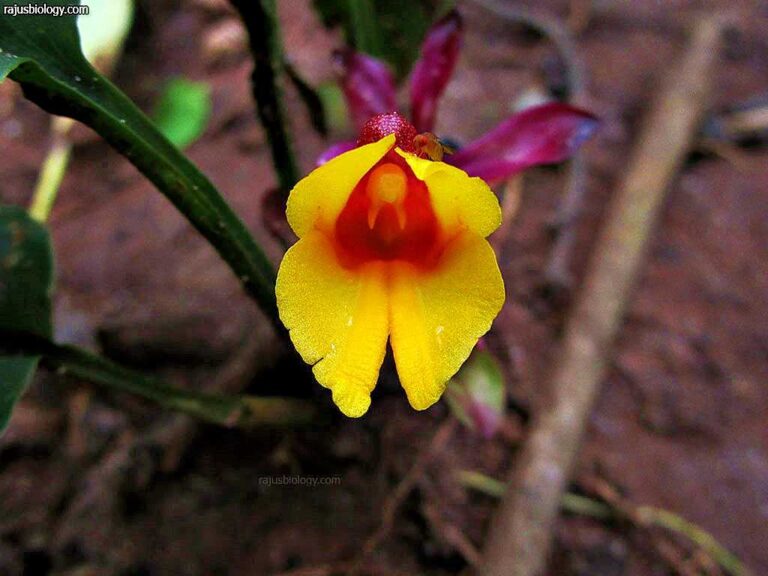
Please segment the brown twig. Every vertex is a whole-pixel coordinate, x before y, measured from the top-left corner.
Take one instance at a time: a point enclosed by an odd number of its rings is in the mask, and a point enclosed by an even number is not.
[[[455,418],[449,417],[441,423],[426,446],[417,454],[411,467],[388,496],[383,506],[381,522],[375,532],[366,540],[359,555],[349,562],[334,563],[302,568],[280,573],[274,576],[333,576],[337,574],[348,576],[385,573],[391,576],[391,571],[379,571],[370,565],[369,559],[390,533],[400,507],[423,476],[433,456],[443,450],[453,435],[458,423]],[[450,534],[455,538],[452,543],[472,556],[472,549],[466,548],[467,541],[460,538],[464,535],[454,533]],[[471,559],[477,562],[477,553]]]
[[[497,16],[511,23],[519,23],[538,32],[553,43],[564,62],[567,78],[568,89],[572,96],[582,92],[585,85],[585,65],[579,56],[575,42],[568,29],[562,25],[557,19],[549,17],[538,12],[521,6],[515,6],[495,0],[472,0],[473,3],[491,12]]]
[[[356,575],[364,564],[391,532],[397,514],[402,504],[420,480],[433,456],[443,450],[452,436],[457,426],[457,420],[450,417],[440,424],[430,441],[416,457],[410,469],[387,498],[383,507],[381,523],[376,531],[367,539],[357,560],[354,564],[355,569],[349,572]]]
[[[468,565],[474,568],[479,568],[481,564],[481,556],[477,547],[463,532],[459,527],[445,520],[442,515],[438,505],[429,503],[425,507],[424,513],[425,517],[436,532],[438,532],[443,541],[448,544],[461,555]]]
[[[634,285],[651,232],[657,220],[666,191],[687,154],[708,99],[723,28],[722,19],[708,18],[700,22],[680,63],[670,72],[646,121],[625,179],[609,210],[607,222],[598,240],[585,283],[566,327],[560,358],[551,379],[554,402],[535,419],[518,468],[511,480],[513,488],[506,493],[490,531],[485,550],[483,574],[489,576],[534,576],[542,573],[550,544],[552,526],[602,377],[609,360],[608,354],[619,329],[630,291]]]
[[[555,234],[555,239],[550,254],[550,258],[544,273],[544,284],[549,291],[559,297],[563,295],[570,295],[573,289],[574,280],[571,267],[578,238],[578,229],[577,224],[582,213],[587,190],[588,176],[588,169],[586,161],[581,152],[576,152],[570,164],[567,180],[567,184],[551,227]]]

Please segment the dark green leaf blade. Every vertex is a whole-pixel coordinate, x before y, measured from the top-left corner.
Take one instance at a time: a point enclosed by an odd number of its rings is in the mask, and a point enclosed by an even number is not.
[[[275,274],[273,267],[244,225],[210,182],[157,128],[123,93],[91,67],[81,54],[74,16],[55,17],[39,15],[22,17],[0,17],[0,79],[6,74],[22,85],[25,96],[49,112],[75,118],[93,129],[144,173],[216,249],[241,281],[246,289],[260,304],[278,329],[282,329],[277,318],[274,288]],[[47,0],[48,4],[67,6],[76,4],[76,0]]]
[[[8,329],[21,330],[49,338],[52,332],[51,317],[51,296],[53,277],[53,257],[49,237],[45,228],[34,220],[20,207],[0,206],[0,327]]]
[[[48,233],[42,226],[28,216],[23,209],[16,207],[0,207],[0,329],[24,331],[46,338],[51,337],[51,297],[53,278],[53,257]],[[0,356],[0,433],[6,427],[15,404],[29,383],[38,362],[36,355]]]
[[[39,357],[19,356],[17,357],[0,357],[0,435],[8,425],[14,407],[22,394],[29,384],[37,366]]]

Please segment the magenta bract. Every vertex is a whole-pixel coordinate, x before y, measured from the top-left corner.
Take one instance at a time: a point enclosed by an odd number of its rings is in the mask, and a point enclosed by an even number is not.
[[[596,117],[588,112],[563,103],[549,103],[527,109],[511,116],[480,138],[471,142],[453,154],[446,155],[443,160],[491,183],[499,182],[531,166],[561,162],[572,156],[582,143],[592,135],[598,125]],[[420,57],[413,70],[410,83],[412,122],[418,132],[429,132],[433,130],[439,100],[449,82],[457,62],[462,40],[462,23],[457,11],[452,11],[429,30],[423,43]],[[396,90],[393,76],[387,65],[373,57],[350,50],[338,53],[342,71],[341,83],[354,124],[360,129],[374,116],[396,112]],[[318,160],[318,165],[353,147],[350,143],[344,142],[333,146],[324,152]]]
[[[508,118],[485,135],[463,147],[456,153],[446,158],[447,162],[464,170],[471,175],[480,177],[489,182],[502,180],[531,166],[561,162],[570,157],[586,139],[590,137],[598,125],[597,118],[588,112],[562,103],[549,103],[527,109]]]
[[[462,21],[457,11],[452,11],[433,26],[427,34],[421,49],[421,54],[412,71],[410,87],[412,122],[419,132],[432,131],[434,127],[438,103],[452,75],[459,56],[462,40]]]
[[[357,128],[361,129],[368,119],[375,115],[389,112],[393,112],[397,110],[395,81],[391,71],[384,63],[373,57],[350,50],[346,50],[335,54],[341,69],[341,83],[353,121]]]

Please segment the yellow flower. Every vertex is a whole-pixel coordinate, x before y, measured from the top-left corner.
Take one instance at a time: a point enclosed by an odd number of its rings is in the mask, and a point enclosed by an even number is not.
[[[504,285],[493,250],[485,238],[500,225],[501,214],[498,201],[485,182],[443,162],[422,159],[395,146],[394,133],[352,150],[321,165],[295,186],[288,200],[287,219],[300,240],[287,251],[279,270],[276,289],[280,315],[300,356],[311,365],[319,383],[332,391],[333,401],[346,416],[360,417],[368,410],[389,339],[402,386],[413,409],[424,410],[439,400],[447,383],[467,358],[480,336],[487,332],[504,303]]]

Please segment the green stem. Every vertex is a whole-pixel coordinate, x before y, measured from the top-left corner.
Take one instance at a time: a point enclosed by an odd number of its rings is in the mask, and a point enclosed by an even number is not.
[[[635,510],[636,520],[646,526],[657,526],[681,535],[707,553],[728,573],[734,576],[751,576],[752,572],[732,553],[720,544],[711,534],[680,516],[664,509],[650,506],[640,506]],[[623,518],[621,512],[613,509],[610,505],[578,494],[566,493],[561,500],[561,508],[568,512],[600,519]],[[502,498],[507,488],[507,484],[479,472],[468,470],[462,470],[457,473],[459,484],[494,498]]]
[[[51,147],[41,169],[40,175],[35,189],[29,211],[32,218],[42,223],[48,219],[60,186],[67,168],[71,154],[71,144],[63,139],[57,139]]]
[[[50,214],[62,181],[66,172],[71,155],[72,146],[67,137],[70,128],[73,123],[71,119],[59,117],[53,117],[51,125],[52,144],[41,168],[29,210],[30,215],[37,221],[42,223],[46,222]]]
[[[578,515],[587,516],[599,519],[609,519],[615,517],[613,510],[607,505],[591,498],[572,493],[565,493],[561,500],[561,506],[562,510]]]
[[[697,525],[690,522],[684,518],[667,510],[651,506],[639,506],[636,511],[638,518],[643,522],[661,527],[685,537],[710,555],[724,570],[735,576],[748,576],[753,573],[732,553],[724,547],[710,534]]]
[[[275,0],[230,0],[238,11],[249,34],[251,50],[254,61],[254,69],[252,75],[252,90],[259,118],[265,130],[269,144],[273,163],[281,190],[287,194],[299,179],[299,172],[287,126],[283,102],[281,79],[283,68],[282,42]]]
[[[0,355],[41,355],[43,364],[61,374],[67,374],[120,391],[134,394],[161,405],[225,427],[251,428],[265,426],[291,426],[309,424],[315,416],[314,405],[303,400],[277,397],[258,397],[242,395],[223,395],[187,390],[169,385],[161,380],[124,367],[109,360],[77,347],[56,344],[44,338],[26,333],[21,334],[0,331]]]
[[[462,470],[457,473],[457,479],[460,484],[466,488],[469,488],[486,495],[495,498],[501,498],[506,491],[507,487],[505,483],[479,472],[470,470]]]

